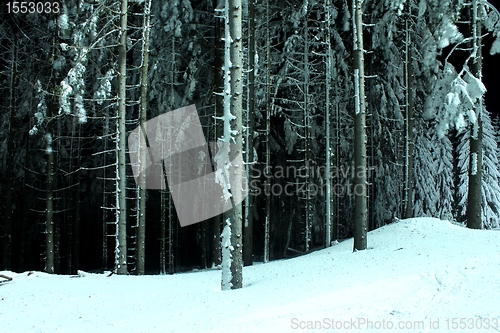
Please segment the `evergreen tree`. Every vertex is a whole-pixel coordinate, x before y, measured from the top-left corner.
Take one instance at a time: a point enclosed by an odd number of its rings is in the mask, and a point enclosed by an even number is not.
[[[482,207],[481,210],[481,219],[483,222],[483,227],[488,229],[493,228],[498,228],[500,217],[500,196],[498,156],[495,152],[499,149],[495,140],[494,129],[488,112],[484,109],[483,118],[483,148],[484,153],[483,162],[483,174],[481,196]],[[467,173],[470,155],[469,151],[468,142],[470,139],[470,131],[463,131],[459,134],[458,157],[459,186],[457,188],[457,193],[458,205],[456,215],[457,221],[465,221],[468,196],[468,173]]]

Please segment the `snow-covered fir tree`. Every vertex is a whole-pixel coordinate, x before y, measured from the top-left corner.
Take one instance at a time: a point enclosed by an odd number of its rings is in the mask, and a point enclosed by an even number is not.
[[[452,219],[454,186],[453,179],[453,166],[452,143],[447,137],[440,138],[436,132],[434,124],[430,124],[423,122],[418,130],[419,134],[416,141],[415,176],[414,211],[415,216],[426,216],[435,217],[443,219]]]

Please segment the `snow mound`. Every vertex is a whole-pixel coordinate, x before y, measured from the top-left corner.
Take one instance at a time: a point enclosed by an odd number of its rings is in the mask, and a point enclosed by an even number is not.
[[[12,281],[0,284],[0,326],[2,332],[218,332],[439,332],[451,330],[458,332],[500,331],[500,235],[498,231],[470,230],[450,222],[429,218],[416,218],[396,222],[369,233],[369,250],[352,253],[353,239],[341,242],[329,248],[296,258],[255,265],[244,269],[244,289],[220,292],[220,270],[210,270],[167,276],[122,276],[81,272],[75,276],[55,276],[39,272],[25,273],[0,272],[13,277]]]

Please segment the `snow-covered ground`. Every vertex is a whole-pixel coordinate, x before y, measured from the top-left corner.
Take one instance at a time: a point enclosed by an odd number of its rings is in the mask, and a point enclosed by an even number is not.
[[[0,284],[0,332],[266,332],[500,332],[500,232],[471,230],[438,219],[420,218],[400,221],[369,233],[369,250],[352,253],[353,240],[344,241],[330,248],[297,258],[244,267],[244,289],[221,292],[220,287],[221,271],[213,270],[176,274],[172,276],[111,276],[82,273],[82,277],[54,276],[39,272],[25,273],[0,272],[13,277],[13,281]]]

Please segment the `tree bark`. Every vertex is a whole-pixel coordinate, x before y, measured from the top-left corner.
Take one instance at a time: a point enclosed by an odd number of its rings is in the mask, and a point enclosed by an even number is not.
[[[166,198],[166,190],[162,189],[160,191],[160,274],[167,274],[166,241],[166,206],[165,202]]]
[[[144,4],[143,43],[141,73],[140,98],[140,109],[139,122],[143,133],[146,133],[147,110],[148,84],[149,45],[150,41],[150,20],[151,0],[146,0]],[[145,253],[146,221],[146,177],[148,176],[144,174],[140,179],[141,181],[138,190],[138,198],[139,202],[138,207],[137,246],[137,274],[141,275],[145,274]],[[146,147],[139,147],[140,160],[141,166],[146,164],[147,151]]]
[[[404,201],[405,205],[404,218],[409,218],[413,217],[413,195],[414,181],[413,177],[414,173],[413,167],[414,163],[413,150],[414,152],[414,135],[413,131],[414,123],[414,119],[413,84],[412,57],[410,30],[407,17],[406,22],[405,61],[406,71],[405,69],[406,94],[406,105],[405,134],[405,159],[406,157],[405,166],[405,192]]]
[[[11,262],[12,250],[12,227],[13,205],[13,184],[14,152],[14,123],[16,111],[16,102],[17,104],[15,87],[17,87],[17,55],[18,45],[17,32],[14,32],[13,37],[10,80],[9,113],[9,129],[7,147],[6,172],[5,176],[6,178],[6,210],[4,228],[4,235],[3,239],[4,243],[4,249],[3,266],[5,270],[11,270],[12,268]]]
[[[271,78],[270,80],[271,72],[270,29],[269,0],[266,0],[266,65],[267,69],[266,80],[267,78],[266,87],[266,94],[267,98],[266,109],[266,135],[265,168],[264,172],[265,176],[265,207],[264,236],[264,253],[263,262],[266,263],[270,261],[270,240],[271,206],[270,187],[271,189],[271,177],[268,173],[270,169],[270,140],[271,136],[270,129],[271,97]]]
[[[214,54],[215,58],[214,63],[215,89],[218,91],[223,91],[223,81],[221,73],[222,73],[224,53],[223,51],[223,46],[221,42],[224,35],[223,30],[224,25],[222,24],[223,20],[216,17],[215,22],[215,27]],[[217,267],[221,265],[221,236],[222,214],[213,217],[212,223],[212,266]],[[215,96],[215,106],[214,115],[216,119],[223,116],[223,98],[220,93]],[[216,120],[215,125],[215,141],[222,136],[222,130],[220,124]],[[219,0],[213,0],[216,2]]]
[[[303,88],[304,94],[303,99],[304,107],[303,111],[304,115],[304,120],[305,136],[304,149],[305,157],[304,155],[305,169],[305,212],[305,252],[309,252],[312,240],[312,218],[311,195],[310,191],[311,187],[311,178],[310,173],[312,165],[311,166],[310,147],[310,131],[309,98],[310,75],[309,70],[309,43],[308,14],[306,13],[305,21],[304,52],[303,50],[304,62],[304,84]]]
[[[255,0],[249,0],[248,11],[249,30],[248,35],[248,60],[249,64],[248,83],[247,111],[246,148],[247,182],[247,187],[250,192],[250,186],[249,184],[252,178],[252,174],[254,158],[254,147],[253,143],[254,125],[255,99]],[[253,215],[252,211],[253,203],[253,198],[252,193],[249,192],[245,201],[245,214],[244,237],[244,266],[253,265]]]
[[[325,0],[324,6],[326,13],[326,17],[325,21],[326,27],[326,63],[326,69],[325,92],[326,96],[325,107],[325,154],[326,158],[325,179],[326,194],[325,199],[325,247],[330,247],[332,239],[332,207],[333,203],[331,189],[332,182],[331,175],[331,158],[332,154],[331,141],[331,126],[330,103],[330,93],[332,81],[331,73],[332,69],[332,61],[333,53],[332,55],[331,35],[330,31],[331,27],[331,18],[330,14],[331,6],[331,0]]]
[[[467,227],[473,229],[482,229],[483,225],[482,220],[482,137],[482,118],[483,106],[481,98],[475,106],[476,120],[471,129],[468,180]],[[478,4],[480,0],[473,0],[472,5],[472,21],[473,39],[473,51],[474,55],[470,64],[471,72],[476,78],[481,79],[482,75],[482,54],[481,45],[482,41],[481,34],[481,22],[478,18]]]
[[[119,53],[118,64],[118,109],[116,141],[117,159],[116,202],[116,214],[117,216],[115,254],[115,268],[118,274],[127,274],[127,230],[126,183],[126,62],[127,30],[128,0],[122,0],[121,4],[120,21],[120,40],[118,48]]]
[[[242,0],[229,0],[229,27],[231,40],[230,41],[230,57],[231,63],[230,72],[231,81],[230,79],[231,90],[230,113],[235,117],[231,122],[231,128],[234,134],[232,138],[235,144],[235,148],[230,149],[230,161],[234,160],[234,157],[242,153],[242,71],[243,67],[242,32]],[[242,224],[242,203],[234,205],[230,214],[231,218],[231,243],[232,247],[231,254],[232,258],[231,265],[231,271],[232,277],[231,281],[232,289],[237,289],[242,288],[243,282],[242,269],[243,271]],[[236,170],[233,180],[236,186],[242,185],[242,176],[241,167],[233,166]]]
[[[52,125],[50,122],[54,120],[51,119],[53,112],[52,108],[55,106],[51,102],[48,108],[49,122],[47,126],[47,133],[45,134],[47,159],[46,180],[46,211],[45,234],[45,271],[50,274],[54,273],[55,258],[54,245],[54,155],[53,148]]]
[[[102,205],[103,209],[102,216],[102,250],[101,254],[102,258],[102,268],[108,268],[108,223],[109,225],[108,218],[109,213],[107,208],[108,206],[108,197],[109,193],[107,190],[106,182],[107,176],[107,169],[106,166],[103,170],[103,177],[102,200]],[[104,144],[103,151],[106,152],[108,151],[108,139],[110,131],[110,124],[109,109],[105,107],[104,112],[104,125],[103,132]],[[102,165],[107,166],[108,162],[107,153],[103,153]]]
[[[80,171],[77,171],[76,176],[76,186],[74,195],[75,197],[75,218],[73,228],[73,253],[72,255],[73,259],[71,263],[72,267],[71,273],[76,273],[80,267],[80,236],[81,214],[81,176]],[[81,155],[80,157],[81,145],[80,141],[81,133],[81,127],[82,126],[78,125],[79,130],[78,133],[78,144],[77,146],[78,152],[76,168],[79,169],[81,165]]]
[[[354,66],[355,98],[354,133],[354,186],[353,191],[355,203],[354,210],[354,250],[365,250],[367,247],[367,231],[368,227],[367,212],[367,185],[366,174],[367,170],[366,165],[366,126],[365,103],[364,78],[364,60],[363,37],[362,6],[362,0],[353,0],[353,41],[354,47],[353,54]]]
[[[226,18],[224,76],[224,134],[221,141],[228,146],[217,154],[218,163],[231,163],[231,185],[241,187],[243,178],[243,170],[241,165],[237,165],[233,162],[242,152],[242,71],[243,67],[242,58],[242,5],[241,0],[226,0],[224,13]],[[223,243],[222,274],[221,286],[222,290],[242,288],[243,277],[242,272],[243,268],[242,205],[239,197],[241,188],[226,188],[231,194],[230,198],[232,209],[225,214],[225,226],[222,239]],[[228,187],[229,176],[225,173],[224,180]],[[234,145],[229,144],[234,141]],[[219,168],[223,165],[218,164]]]

